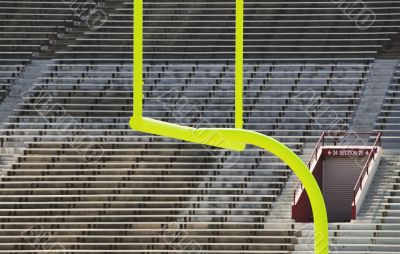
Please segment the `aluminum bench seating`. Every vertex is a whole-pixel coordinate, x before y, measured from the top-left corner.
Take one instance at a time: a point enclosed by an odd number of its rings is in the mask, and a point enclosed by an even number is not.
[[[332,123],[327,122],[303,123],[279,123],[273,124],[257,123],[259,124],[253,122],[245,123],[246,128],[251,130],[255,130],[263,132],[270,132],[274,133],[279,136],[286,132],[291,132],[308,133],[313,132],[317,133],[324,129],[325,127],[331,129],[338,129],[345,130],[349,123],[345,123],[337,121],[332,121]],[[38,131],[43,130],[42,132],[45,133],[53,127],[55,130],[59,125],[59,123],[26,123],[23,122],[19,123],[4,123],[11,128],[16,128],[17,126],[20,128],[29,128],[34,130],[37,129]],[[86,122],[84,123],[74,124],[88,130],[106,128],[104,129],[111,128],[128,129],[124,123],[98,123]],[[211,128],[216,127],[230,127],[232,124],[228,122],[217,122],[210,124],[206,124],[202,123],[201,127],[205,128],[207,127]],[[199,126],[196,122],[190,123],[184,122],[188,125]],[[170,121],[173,122],[182,123],[179,119],[178,121]],[[332,124],[336,124],[337,125],[332,127]],[[67,132],[72,130],[66,130]],[[290,126],[285,125],[289,124]],[[301,126],[302,128],[298,128]]]
[[[251,121],[263,123],[264,122],[273,122],[277,123],[282,122],[287,122],[284,120],[289,120],[289,123],[291,118],[294,123],[306,123],[311,122],[310,117],[306,113],[302,116],[296,116],[302,113],[300,112],[296,112],[295,116],[288,119],[286,115],[281,117],[271,116],[267,116],[263,111],[258,114],[254,114],[252,111]],[[30,116],[32,117],[22,116],[24,117],[18,116],[10,116],[9,119],[10,123],[14,122],[15,123],[22,122],[21,119],[34,119],[37,117]],[[100,119],[115,118],[115,112],[111,112],[111,116],[106,116],[106,112],[99,112],[98,117],[88,117],[90,119],[95,119],[93,120]],[[203,113],[213,122],[222,114],[219,112],[207,112],[209,113]],[[167,121],[173,120],[173,117],[158,117],[160,112],[154,113],[154,116],[150,113],[150,117],[155,118],[153,119],[161,118]],[[129,120],[130,116],[126,113],[127,116],[119,116],[116,122],[120,122],[124,121]],[[78,118],[85,117],[89,114],[83,110],[81,115],[75,115],[74,118]],[[329,120],[336,120],[339,113],[334,116],[329,116],[323,118]],[[350,120],[350,116],[343,115],[339,116],[343,119]],[[90,115],[93,115],[92,111]]]
[[[0,136],[0,144],[4,146],[12,146],[15,142],[19,142],[24,139],[24,143],[28,144],[32,147],[36,147],[40,145],[35,142],[39,141],[43,144],[50,146],[59,144],[65,147],[69,146],[59,140],[57,142],[57,138],[65,140],[69,135],[61,135],[55,130],[52,131],[41,129],[36,130],[32,129],[15,129],[5,131],[5,135]],[[314,133],[308,132],[308,136],[304,137],[305,132],[301,132],[298,136],[297,134],[292,132],[286,135],[282,135],[278,132],[272,133],[270,131],[265,133],[269,135],[274,134],[274,137],[287,145],[292,148],[293,152],[301,152],[300,148],[306,140],[310,142],[318,141],[319,135],[317,131]],[[131,132],[126,129],[118,129],[111,131],[104,129],[94,129],[90,131],[91,135],[114,135],[112,134],[121,135],[127,135]],[[101,146],[106,148],[109,146],[110,149],[115,149],[118,142],[102,142]],[[43,141],[41,137],[39,137],[45,135],[50,137],[47,141]],[[125,148],[127,149],[131,143],[122,144],[127,146]],[[89,144],[83,143],[81,145],[87,145]],[[86,130],[82,131],[80,130],[83,134]],[[29,141],[34,142],[34,143],[29,143]]]
[[[17,53],[13,51],[0,51],[0,58],[7,58],[9,56],[15,57],[18,58],[18,57],[22,58],[31,57],[33,53],[34,52],[28,51],[20,51]]]
[[[265,28],[270,26],[271,19],[278,18],[280,22],[275,22],[274,28],[279,28],[287,32],[281,32],[281,37],[271,29],[271,34],[276,41],[284,41],[284,35],[291,36],[291,30],[297,29],[297,33],[305,35],[309,34],[311,36],[305,39],[318,41],[322,37],[318,37],[318,29],[331,30],[329,35],[335,35],[336,43],[340,43],[341,40],[350,38],[340,37],[340,33],[344,34],[348,31],[353,29],[353,34],[351,33],[356,42],[353,48],[357,48],[357,41],[360,46],[375,45],[366,39],[373,37],[381,39],[383,38],[377,34],[392,33],[395,28],[398,14],[393,7],[394,6],[387,3],[379,3],[387,7],[371,7],[377,14],[377,23],[372,24],[369,31],[364,33],[357,31],[354,25],[352,26],[351,20],[346,19],[346,14],[340,12],[336,12],[337,7],[332,3],[324,2],[326,3],[311,6],[310,3],[295,3],[291,6],[284,6],[278,3],[258,3],[257,8],[261,8],[255,13],[250,13],[254,25],[249,34],[252,35],[253,30],[255,35],[260,31],[265,33],[269,31]],[[208,3],[208,5],[197,3],[193,6],[181,5],[177,3],[169,3],[168,9],[164,3],[156,3],[150,3],[144,7],[148,11],[144,14],[151,18],[147,28],[151,36],[147,41],[154,41],[161,37],[156,34],[160,29],[156,29],[157,22],[163,21],[166,22],[166,26],[173,28],[185,17],[186,26],[181,30],[187,31],[186,39],[190,39],[190,36],[200,38],[205,41],[206,33],[202,38],[199,34],[194,35],[193,31],[200,30],[208,24],[213,24],[212,27],[217,31],[219,26],[212,23],[218,18],[219,25],[224,24],[226,28],[233,24],[230,20],[232,4],[226,3]],[[124,31],[130,27],[127,23],[131,18],[131,14],[132,3],[126,2],[124,8],[116,8],[114,13],[109,14],[112,22],[96,32],[87,32],[86,35],[95,36],[96,39],[103,38],[119,37],[125,34],[125,38],[130,38],[129,33],[115,32],[113,31]],[[289,11],[291,20],[279,13],[271,14],[271,11],[279,9]],[[101,44],[107,48],[119,46],[122,47],[125,45],[114,45],[115,41],[109,40]],[[281,48],[287,48],[294,44],[297,39],[292,39],[293,42],[286,38],[286,43]],[[228,41],[220,34],[211,38],[215,40]],[[300,31],[296,28],[301,27],[302,21],[309,28]],[[249,3],[246,9],[252,9],[253,3]],[[319,25],[314,25],[310,22],[317,22],[319,21],[323,22]],[[319,11],[318,16],[314,13],[309,13],[314,10]],[[173,12],[176,19],[169,18]],[[188,12],[188,10],[194,8],[196,12]],[[211,12],[206,8],[210,8],[214,7]],[[384,21],[386,26],[387,30],[382,25]],[[259,16],[265,17],[260,21]],[[317,51],[319,47],[314,44]],[[171,35],[175,35],[171,29]],[[224,31],[226,36],[229,34]],[[275,43],[275,51],[277,46]],[[186,50],[190,51],[190,47]],[[217,53],[219,49],[215,49]],[[88,42],[93,44],[93,41]]]
[[[234,165],[227,166],[224,162],[229,153],[217,158],[209,154],[207,148],[169,139],[165,139],[133,131],[126,125],[132,110],[131,14],[132,2],[105,0],[105,9],[109,16],[108,22],[97,31],[87,31],[84,22],[76,23],[66,1],[19,1],[26,14],[3,16],[24,25],[27,19],[36,19],[24,31],[47,26],[42,20],[62,20],[65,14],[65,25],[58,21],[51,24],[57,26],[74,26],[74,33],[58,39],[57,45],[48,52],[54,61],[36,83],[35,91],[30,91],[5,122],[0,141],[4,148],[17,147],[13,163],[0,176],[0,253],[31,253],[36,249],[29,241],[35,237],[22,234],[38,223],[40,232],[48,232],[66,248],[68,253],[178,253],[178,243],[167,243],[161,234],[170,223],[179,223],[180,232],[176,240],[192,239],[202,247],[201,253],[308,253],[305,249],[295,249],[296,244],[309,247],[307,236],[289,218],[291,198],[281,190],[295,183],[289,169],[270,154],[256,149],[247,150]],[[400,18],[397,1],[366,2],[377,14],[377,21],[366,31],[357,31],[353,23],[330,1],[314,3],[302,1],[282,2],[248,2],[245,7],[250,10],[245,71],[245,125],[282,140],[297,153],[302,154],[307,142],[316,142],[323,130],[331,129],[330,123],[336,119],[335,115],[324,116],[322,124],[319,119],[327,110],[334,109],[341,121],[333,129],[347,129],[369,74],[370,62],[376,51],[395,34]],[[223,26],[233,26],[232,3],[204,1],[188,4],[163,0],[145,3],[146,14],[150,19],[145,21],[145,116],[173,122],[175,116],[156,101],[163,92],[176,89],[198,106],[206,121],[203,126],[233,126],[233,58],[232,50],[232,28],[220,32]],[[385,232],[380,239],[377,232],[400,229],[396,223],[362,224],[358,226],[335,228],[331,245],[339,250],[331,253],[364,253],[370,250],[383,254],[395,250],[396,237]],[[69,145],[69,131],[57,128],[56,121],[62,116],[43,118],[38,114],[36,100],[45,93],[52,99],[48,106],[60,105],[75,123],[78,151]],[[105,152],[98,161],[85,161],[81,153],[89,151]],[[182,59],[180,54],[186,50],[187,55],[197,51],[203,60]],[[18,42],[18,37],[49,38],[44,34],[27,34],[27,36],[8,36]],[[193,34],[211,25],[215,34]],[[193,115],[187,117],[194,126],[201,121],[199,116]],[[46,3],[53,7],[33,16],[38,8],[46,7]],[[302,92],[308,89],[312,90],[316,100]],[[328,59],[323,46],[330,52],[339,52]],[[265,56],[272,56],[270,62],[256,61]],[[297,107],[299,99],[304,99],[306,108]],[[211,16],[203,15],[211,7],[216,7]],[[190,113],[189,106],[179,112]],[[6,7],[13,2],[0,1]],[[155,28],[161,23],[165,26],[161,29]],[[26,39],[26,44],[37,44]],[[160,47],[165,53],[155,51]]]
[[[12,64],[17,65],[25,65],[25,64],[30,62],[30,59],[29,58],[21,59],[11,58],[7,58],[5,59],[0,59],[0,64],[8,65]]]

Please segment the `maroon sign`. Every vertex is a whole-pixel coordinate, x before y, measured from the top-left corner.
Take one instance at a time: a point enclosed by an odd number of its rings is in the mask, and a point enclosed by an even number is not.
[[[324,148],[322,152],[324,156],[329,157],[362,157],[367,156],[369,155],[371,151],[370,149],[344,148]]]

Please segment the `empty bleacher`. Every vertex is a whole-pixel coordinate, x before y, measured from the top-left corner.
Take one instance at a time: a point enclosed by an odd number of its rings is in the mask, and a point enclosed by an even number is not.
[[[242,154],[140,133],[131,130],[128,125],[132,112],[132,2],[123,0],[94,1],[107,15],[107,21],[95,29],[77,16],[69,1],[1,1],[0,38],[0,100],[4,100],[10,92],[10,87],[28,79],[22,73],[37,60],[50,59],[37,75],[30,89],[23,92],[21,102],[3,117],[3,129],[0,136],[0,253],[182,253],[312,253],[312,225],[296,224],[290,218],[291,194],[297,179],[283,163],[265,151],[250,147]],[[359,27],[335,1],[314,2],[297,0],[282,2],[251,1],[245,3],[246,15],[244,101],[245,128],[261,132],[279,139],[305,159],[322,131],[347,131],[356,111],[377,53],[396,36],[400,22],[399,1],[365,1],[367,8],[375,13],[375,21],[367,27]],[[144,115],[155,119],[197,127],[234,127],[234,1],[206,1],[196,2],[156,0],[144,2],[145,18]],[[382,166],[382,173],[366,207],[362,218],[349,224],[331,224],[331,253],[395,253],[399,246],[399,228],[397,200],[397,158],[386,157]],[[398,149],[395,143],[399,136],[396,120],[397,71],[375,128],[384,131],[385,144]],[[93,7],[92,3],[73,1],[85,11]],[[355,13],[365,7],[356,5],[351,8]]]
[[[380,114],[375,124],[375,128],[378,130],[382,130],[384,134],[385,140],[389,147],[396,147],[396,144],[398,141],[399,130],[398,129],[400,116],[399,113],[399,96],[400,77],[399,73],[400,71],[398,66],[393,74],[391,84],[387,92],[385,100]]]
[[[398,1],[364,1],[367,5],[346,1],[323,1],[313,2],[295,0],[297,1],[276,2],[254,1],[245,3],[245,59],[252,59],[327,59],[356,59],[373,58],[383,45],[396,35],[399,22]],[[179,58],[184,59],[233,59],[234,43],[234,15],[235,1],[216,2],[212,1],[190,2],[174,2],[162,0],[144,1],[145,32],[145,59],[163,59],[167,60]],[[88,31],[66,49],[57,52],[58,56],[82,58],[104,57],[115,58],[126,57],[126,52],[132,49],[132,1],[115,1],[115,12],[109,14],[109,21],[97,31]],[[376,15],[362,15],[371,12]]]

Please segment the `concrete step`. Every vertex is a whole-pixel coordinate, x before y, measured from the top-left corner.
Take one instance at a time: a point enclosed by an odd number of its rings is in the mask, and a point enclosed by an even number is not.
[[[386,92],[390,86],[393,74],[398,63],[398,60],[375,60],[372,66],[371,70],[370,75],[364,89],[358,106],[356,111],[354,113],[352,121],[351,119],[350,129],[354,131],[372,131],[374,127],[377,118],[380,112],[385,96]]]

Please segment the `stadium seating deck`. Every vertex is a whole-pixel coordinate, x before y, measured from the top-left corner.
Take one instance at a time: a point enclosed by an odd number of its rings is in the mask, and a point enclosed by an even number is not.
[[[297,179],[286,165],[267,152],[251,147],[242,154],[135,132],[128,127],[132,112],[132,3],[126,0],[80,1],[0,1],[0,103],[9,105],[12,91],[25,82],[30,81],[26,70],[37,61],[51,60],[21,95],[22,99],[2,114],[3,129],[0,134],[0,253],[153,253],[313,253],[312,225],[296,223],[291,219],[292,194]],[[282,141],[306,160],[322,131],[352,131],[350,127],[371,74],[371,67],[383,46],[392,43],[398,35],[400,20],[400,1],[365,1],[348,9],[340,8],[338,1],[254,1],[245,3],[244,121],[246,129],[258,131]],[[155,119],[197,127],[234,127],[234,1],[201,1],[197,2],[154,0],[144,2],[145,15],[144,115]],[[384,147],[398,152],[396,156],[384,156],[360,218],[350,223],[330,223],[330,253],[397,253],[400,245],[400,203],[398,159],[400,69],[396,69],[374,130],[383,131]],[[106,22],[97,27],[76,14],[93,13],[98,8],[108,15]],[[375,21],[370,24],[351,19],[353,13],[368,10],[374,13]]]

